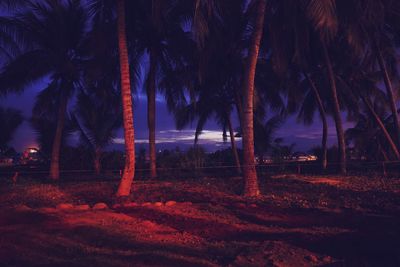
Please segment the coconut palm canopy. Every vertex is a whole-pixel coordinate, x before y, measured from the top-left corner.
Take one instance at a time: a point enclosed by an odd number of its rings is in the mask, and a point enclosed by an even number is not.
[[[400,0],[0,0],[0,266],[343,266],[400,266],[400,67]]]
[[[85,143],[94,150],[108,147],[125,148],[128,153],[126,175],[132,176],[134,171],[135,146],[148,144],[151,177],[157,177],[157,150],[170,146],[206,144],[209,150],[216,150],[221,145],[232,146],[237,166],[244,165],[243,175],[251,180],[247,191],[255,191],[254,154],[260,157],[271,152],[274,141],[272,136],[282,138],[286,144],[298,143],[296,149],[305,151],[317,146],[322,149],[321,168],[327,168],[327,148],[337,143],[340,172],[346,173],[347,149],[356,148],[366,154],[374,153],[375,158],[399,160],[400,135],[398,77],[396,62],[398,56],[400,17],[400,4],[396,1],[374,0],[356,1],[334,0],[321,1],[313,0],[296,1],[236,0],[155,0],[151,1],[69,0],[22,1],[1,1],[0,34],[0,56],[2,60],[0,75],[0,94],[4,105],[18,106],[26,113],[31,114],[31,124],[36,132],[46,131],[42,123],[54,126],[47,133],[37,134],[40,146],[40,136],[48,136],[46,148],[51,159],[51,177],[58,178],[59,171],[60,148],[72,130],[72,143],[79,144]],[[359,148],[362,138],[356,134],[364,127],[370,136],[380,135],[367,151]],[[243,149],[243,163],[239,159],[238,149]],[[14,140],[14,145],[26,145],[20,140]],[[15,101],[15,94],[21,94],[20,101]]]

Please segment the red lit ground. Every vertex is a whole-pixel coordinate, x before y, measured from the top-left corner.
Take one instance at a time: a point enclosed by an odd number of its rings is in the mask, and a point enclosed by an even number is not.
[[[264,198],[257,201],[246,201],[239,196],[241,179],[209,179],[178,181],[137,181],[134,186],[133,199],[135,204],[104,210],[95,210],[79,205],[88,203],[91,207],[98,202],[111,203],[116,182],[64,183],[59,186],[24,181],[15,186],[2,182],[0,189],[0,266],[160,266],[400,266],[400,181],[396,179],[386,179],[351,177],[301,177],[279,176],[263,182]],[[54,208],[61,203],[70,203],[75,205],[73,209],[65,210]],[[170,200],[178,202],[169,206],[163,204]]]

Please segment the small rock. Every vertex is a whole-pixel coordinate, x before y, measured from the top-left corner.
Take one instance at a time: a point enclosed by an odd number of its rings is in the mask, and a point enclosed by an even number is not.
[[[144,202],[146,203],[142,203],[141,206],[149,206],[153,205],[149,202]]]
[[[108,209],[108,208],[107,204],[100,202],[101,203],[97,203],[93,206],[93,210],[101,210]]]
[[[251,208],[257,208],[257,205],[253,203],[249,205]]]
[[[85,204],[81,205],[76,205],[74,209],[78,211],[86,211],[90,209],[90,206],[88,204]]]
[[[173,206],[177,204],[177,202],[175,201],[167,201],[165,204],[165,206]]]
[[[163,206],[163,203],[161,202],[156,202],[153,204],[157,207]]]
[[[64,210],[70,210],[74,208],[74,206],[72,204],[68,203],[62,203],[57,205],[57,209]]]
[[[328,256],[326,256],[322,258],[322,261],[326,263],[328,263],[332,262],[332,257]]]
[[[318,258],[314,255],[307,255],[309,256],[305,256],[305,259],[311,262],[318,262]]]

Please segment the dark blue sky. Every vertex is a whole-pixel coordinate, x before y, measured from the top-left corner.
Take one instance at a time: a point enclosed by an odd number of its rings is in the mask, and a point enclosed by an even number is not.
[[[186,147],[193,144],[194,134],[194,125],[181,131],[176,131],[174,121],[172,116],[168,111],[166,105],[160,95],[157,102],[157,130],[156,135],[159,149],[166,148],[172,148],[176,146]],[[283,137],[286,143],[296,143],[296,150],[303,151],[307,151],[313,146],[320,144],[321,136],[321,124],[317,117],[315,123],[310,126],[305,126],[300,123],[297,123],[295,117],[290,117],[276,133],[276,137]],[[22,110],[25,118],[30,118],[32,109],[36,95],[40,88],[44,88],[44,82],[39,82],[21,94],[10,94],[5,98],[0,100],[0,106],[13,107]],[[136,139],[138,146],[147,147],[147,136],[146,99],[141,93],[135,100],[135,122]],[[206,125],[204,133],[200,137],[200,142],[206,149],[210,151],[229,147],[229,141],[225,145],[222,140],[222,131],[214,121],[209,121]],[[35,135],[27,120],[18,129],[11,143],[17,151],[21,151],[28,147],[37,147],[35,139]],[[329,120],[329,135],[328,140],[330,144],[335,144],[335,129],[331,120]],[[115,142],[114,148],[123,148],[123,133],[121,129]],[[234,128],[238,126],[237,119],[234,118]]]

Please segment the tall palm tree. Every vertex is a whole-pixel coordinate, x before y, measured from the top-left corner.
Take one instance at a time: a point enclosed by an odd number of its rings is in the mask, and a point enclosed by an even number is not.
[[[69,99],[73,94],[74,89],[79,85],[81,57],[79,53],[81,43],[85,33],[87,19],[87,15],[84,9],[78,1],[69,1],[65,2],[47,0],[39,3],[35,2],[30,2],[28,7],[16,15],[12,18],[2,18],[7,21],[6,27],[17,36],[23,36],[31,46],[11,60],[3,69],[0,75],[0,81],[5,91],[19,91],[24,89],[32,82],[45,77],[50,77],[50,88],[58,92],[59,107],[57,113],[58,114],[56,131],[53,141],[50,170],[50,179],[58,179],[60,175],[59,170],[60,146],[64,125],[64,121]]]
[[[299,84],[306,84],[310,92],[305,91],[302,98],[310,104],[310,100],[316,105],[301,107],[299,115],[303,117],[306,123],[310,123],[314,112],[314,107],[317,107],[321,116],[323,124],[322,145],[324,148],[322,167],[326,169],[326,137],[327,133],[326,112],[328,111],[321,101],[321,92],[316,85],[312,78],[312,72],[320,72],[320,66],[325,66],[326,71],[325,76],[327,77],[330,90],[330,104],[335,123],[340,154],[339,158],[340,170],[344,174],[346,171],[346,155],[344,135],[340,111],[339,98],[334,69],[334,62],[332,62],[330,52],[327,44],[335,41],[335,47],[337,46],[338,18],[337,19],[336,0],[319,1],[317,0],[307,0],[298,2],[284,1],[271,1],[273,11],[271,15],[271,32],[269,42],[271,45],[271,59],[273,62],[275,71],[279,75],[292,75]]]
[[[245,196],[251,197],[255,197],[260,194],[255,164],[254,145],[253,109],[254,93],[254,83],[256,71],[256,68],[261,40],[263,33],[264,23],[264,19],[266,11],[266,0],[258,0],[253,32],[251,35],[250,43],[243,79],[243,88],[242,86],[243,102],[242,126],[243,132],[242,140],[243,152],[243,175],[245,182]]]
[[[117,191],[117,196],[122,197],[126,197],[130,195],[131,187],[135,172],[135,143],[133,117],[133,110],[131,86],[130,69],[128,51],[126,28],[125,7],[125,0],[117,0],[117,22],[119,55],[120,71],[121,87],[122,107],[123,117],[124,135],[126,156],[125,165],[122,178]]]
[[[326,69],[326,74],[328,78],[331,96],[333,117],[335,122],[339,151],[339,168],[341,174],[346,174],[346,149],[344,133],[339,101],[336,78],[328,44],[332,43],[335,39],[337,35],[339,22],[337,17],[336,0],[319,1],[315,0],[307,0],[299,4],[304,6],[301,8],[312,26],[313,30],[318,36],[322,59]]]
[[[387,99],[393,118],[393,124],[395,131],[395,135],[394,139],[398,146],[400,146],[400,123],[396,103],[396,91],[393,86],[393,80],[398,76],[396,68],[396,50],[398,46],[400,14],[399,16],[400,5],[398,1],[372,0],[367,0],[363,1],[338,1],[339,19],[345,22],[345,26],[347,30],[343,34],[353,52],[353,55],[357,56],[363,63],[362,68],[367,69],[371,72],[379,70],[386,90]]]
[[[146,80],[147,110],[149,137],[150,177],[157,177],[156,164],[156,95],[157,89],[165,89],[160,86],[160,82],[167,76],[171,69],[175,68],[177,65],[181,65],[185,56],[190,53],[189,49],[193,47],[188,33],[186,33],[182,26],[181,2],[177,1],[173,1],[169,0],[165,1],[157,0],[148,1],[144,0],[130,2],[128,9],[134,12],[129,23],[136,26],[130,28],[130,32],[135,36],[136,42],[136,56],[148,56],[148,68]]]

